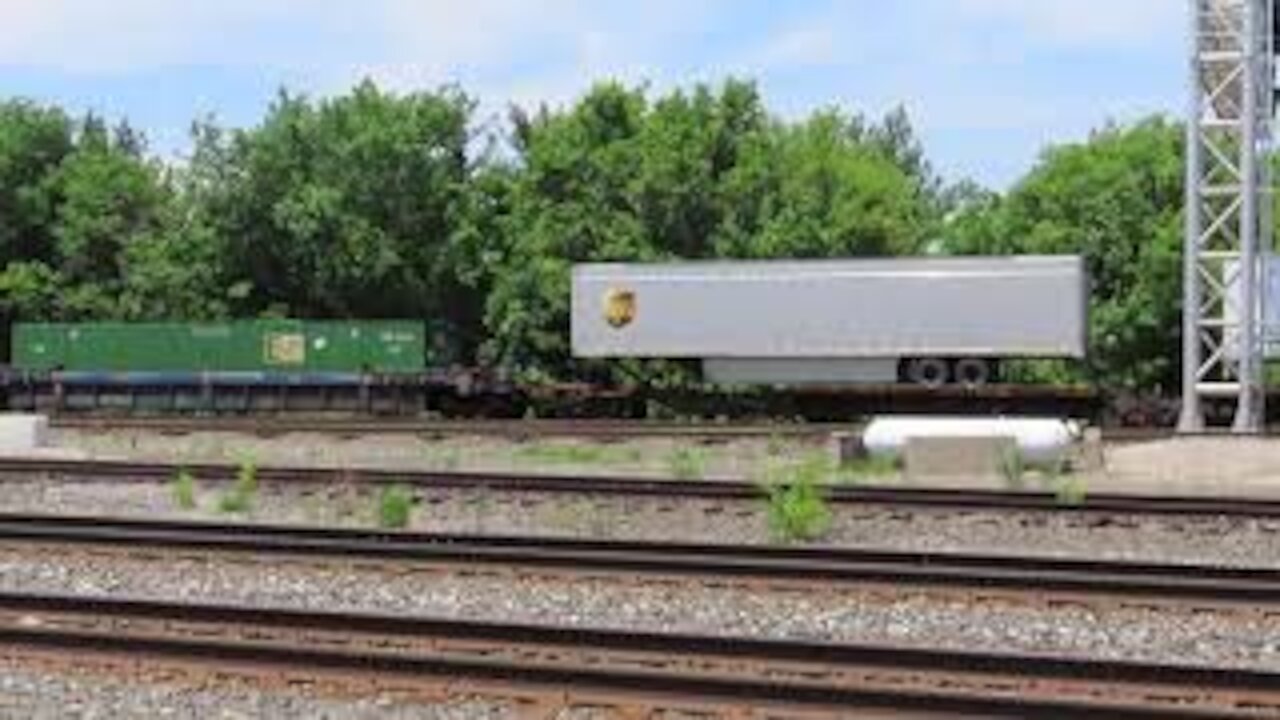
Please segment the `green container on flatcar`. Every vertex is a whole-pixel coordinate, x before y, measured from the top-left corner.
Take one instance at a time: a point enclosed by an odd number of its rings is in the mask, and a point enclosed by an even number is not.
[[[185,372],[414,373],[433,362],[427,351],[426,324],[416,321],[336,321],[250,320],[219,323],[132,323],[16,324],[13,330],[11,359],[15,368],[34,371],[58,369],[87,372]]]

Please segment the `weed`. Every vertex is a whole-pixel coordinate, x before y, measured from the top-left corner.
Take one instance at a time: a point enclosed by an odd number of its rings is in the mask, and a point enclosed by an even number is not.
[[[228,514],[247,513],[251,508],[258,489],[258,477],[256,464],[252,458],[245,457],[241,459],[233,486],[220,496],[218,505],[220,512]]]
[[[256,462],[250,457],[243,457],[240,462],[237,472],[235,489],[246,495],[251,496],[257,492],[258,486],[258,472]]]
[[[219,498],[218,505],[219,511],[225,514],[239,514],[248,512],[252,504],[251,496],[238,491],[238,487],[234,487],[223,493]]]
[[[781,457],[785,452],[787,448],[787,443],[779,434],[775,433],[768,438],[766,450],[769,457]]]
[[[1056,484],[1056,501],[1059,506],[1066,507],[1082,507],[1087,501],[1088,488],[1086,482],[1083,478],[1075,477],[1065,477],[1058,480]]]
[[[1012,490],[1021,490],[1025,488],[1025,469],[1020,448],[1014,443],[1003,450],[1000,459],[1000,470],[1005,480],[1007,487]]]
[[[776,541],[787,543],[818,540],[829,531],[832,521],[832,517],[823,488],[823,482],[829,470],[828,464],[810,460],[790,470],[788,476],[780,480],[775,477],[766,481],[765,488],[767,495],[767,515],[770,530]]]
[[[517,453],[517,457],[527,461],[566,465],[602,465],[636,463],[642,458],[639,449],[601,445],[559,444],[536,444],[520,449]]]
[[[196,482],[194,476],[188,471],[184,469],[178,472],[172,484],[171,490],[173,498],[178,507],[187,511],[194,510],[198,507]]]
[[[413,492],[404,485],[395,485],[381,488],[378,499],[378,520],[381,527],[391,529],[400,529],[406,527],[409,523],[414,502]]]
[[[441,461],[442,466],[445,471],[452,472],[456,471],[462,466],[462,461],[461,452],[456,449],[450,449],[443,453]]]
[[[673,477],[680,480],[695,480],[700,479],[705,475],[706,457],[704,452],[697,449],[681,447],[675,450],[668,458],[668,470]]]
[[[869,456],[838,468],[834,474],[838,481],[849,484],[856,484],[865,480],[890,478],[898,475],[901,469],[897,458],[890,456]]]

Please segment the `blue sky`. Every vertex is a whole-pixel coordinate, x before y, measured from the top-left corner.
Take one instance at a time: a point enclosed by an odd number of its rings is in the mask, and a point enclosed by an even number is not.
[[[191,120],[209,113],[232,125],[253,125],[281,85],[318,95],[338,93],[365,76],[402,91],[457,81],[481,99],[486,112],[498,112],[507,101],[565,103],[598,78],[648,82],[658,90],[733,75],[757,78],[774,110],[791,118],[828,104],[877,115],[900,103],[909,109],[937,166],[949,178],[969,177],[1002,188],[1028,169],[1046,143],[1076,140],[1107,120],[1130,120],[1152,112],[1178,112],[1185,102],[1186,2],[1171,0],[205,0],[0,0],[0,87],[5,93],[128,118],[147,131],[157,151],[181,156]]]

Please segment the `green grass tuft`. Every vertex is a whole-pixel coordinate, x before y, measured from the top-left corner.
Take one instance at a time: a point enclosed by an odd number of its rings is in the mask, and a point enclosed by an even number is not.
[[[848,484],[856,484],[867,480],[889,478],[897,476],[901,470],[899,460],[893,457],[877,456],[869,456],[835,469],[833,473],[837,481]]]
[[[1008,489],[1018,491],[1025,489],[1026,485],[1026,469],[1020,449],[1015,443],[1003,452],[1000,461],[1000,469]]]
[[[250,458],[243,458],[239,464],[234,485],[220,496],[218,504],[219,511],[226,514],[240,514],[249,512],[253,506],[253,502],[258,490],[258,476],[256,463]]]
[[[775,540],[783,543],[806,542],[820,539],[828,533],[832,524],[832,515],[826,498],[825,481],[829,476],[830,464],[822,457],[822,462],[812,459],[790,469],[772,470],[764,485],[767,498],[767,515],[770,532]]]
[[[1055,493],[1056,501],[1059,506],[1072,508],[1084,506],[1087,502],[1088,496],[1087,482],[1083,478],[1066,476],[1057,479]]]
[[[412,491],[404,485],[395,485],[382,488],[378,498],[378,517],[380,526],[389,529],[400,529],[408,526],[414,504],[414,497]]]
[[[610,465],[638,463],[642,458],[639,449],[602,445],[558,444],[535,444],[520,449],[516,456],[524,461],[563,465]]]
[[[175,477],[171,486],[171,494],[178,507],[186,511],[194,510],[198,507],[196,481],[193,475],[185,469],[181,469]]]
[[[241,514],[246,513],[252,508],[252,500],[251,496],[239,492],[233,488],[219,496],[218,507],[219,511],[225,514]]]
[[[698,480],[704,478],[707,459],[703,451],[692,448],[682,447],[673,451],[667,460],[668,470],[673,477],[680,480]]]

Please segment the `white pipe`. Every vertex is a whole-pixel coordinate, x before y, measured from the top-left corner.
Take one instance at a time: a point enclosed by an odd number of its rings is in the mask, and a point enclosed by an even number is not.
[[[1051,419],[932,417],[884,417],[873,420],[864,433],[863,441],[868,453],[878,457],[900,457],[910,438],[990,438],[1007,437],[1015,440],[1024,463],[1049,465],[1060,462],[1073,445],[1081,436],[1081,428],[1077,422]]]

